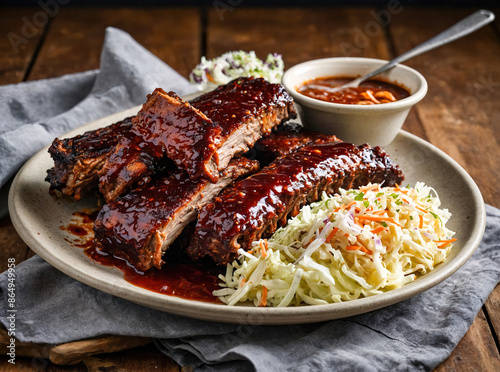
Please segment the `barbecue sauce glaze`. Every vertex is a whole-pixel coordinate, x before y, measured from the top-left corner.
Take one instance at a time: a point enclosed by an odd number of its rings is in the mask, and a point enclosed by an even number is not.
[[[154,268],[146,272],[137,270],[125,260],[106,253],[98,249],[93,242],[93,223],[99,211],[81,211],[73,214],[72,222],[65,226],[61,226],[61,229],[67,231],[76,238],[67,240],[75,247],[83,248],[86,255],[94,261],[105,266],[114,267],[122,271],[124,279],[131,284],[158,293],[193,300],[215,303],[222,303],[211,293],[219,288],[218,269],[201,263],[186,262],[182,257],[171,257],[161,270]]]
[[[318,200],[323,191],[329,193],[336,192],[340,186],[346,189],[364,185],[370,182],[383,182],[387,185],[398,183],[404,178],[400,169],[390,161],[385,152],[379,148],[371,148],[367,145],[357,146],[347,143],[315,144],[303,147],[287,156],[278,159],[252,176],[236,182],[200,210],[198,221],[187,252],[194,260],[207,255],[220,265],[225,265],[238,257],[238,249],[250,250],[252,242],[275,232],[278,227],[286,224],[287,218],[297,215],[304,204]]]

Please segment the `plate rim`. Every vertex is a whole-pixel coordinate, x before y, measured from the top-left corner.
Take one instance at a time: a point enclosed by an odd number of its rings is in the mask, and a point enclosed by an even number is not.
[[[432,144],[402,129],[397,135],[435,152],[446,160],[463,179],[472,192],[474,204],[478,209],[474,217],[474,227],[470,237],[465,241],[462,250],[456,255],[454,263],[442,268],[437,275],[426,274],[423,280],[418,280],[400,288],[382,294],[340,303],[322,305],[289,307],[280,308],[274,307],[230,306],[185,299],[153,292],[133,285],[122,279],[123,285],[116,287],[113,283],[102,282],[99,276],[84,271],[84,267],[72,266],[55,256],[50,254],[50,250],[37,241],[36,236],[23,222],[23,218],[17,208],[22,197],[17,191],[24,175],[41,156],[49,156],[47,152],[48,146],[44,147],[29,159],[17,173],[10,189],[8,203],[10,216],[14,227],[24,242],[38,255],[55,268],[69,276],[87,285],[107,293],[144,306],[158,310],[201,320],[214,321],[213,312],[217,313],[216,322],[240,324],[275,325],[300,324],[296,321],[290,321],[289,316],[300,317],[303,324],[336,319],[357,315],[392,305],[414,296],[433,287],[446,279],[459,269],[472,255],[479,245],[483,236],[486,222],[486,214],[484,202],[480,190],[472,178],[456,161],[443,151]],[[82,133],[90,127],[109,124],[112,116],[114,120],[123,113],[123,118],[135,114],[142,105],[139,105],[88,123],[65,134],[61,138]],[[103,266],[84,256],[93,265]],[[118,275],[122,275],[121,271],[115,269]]]

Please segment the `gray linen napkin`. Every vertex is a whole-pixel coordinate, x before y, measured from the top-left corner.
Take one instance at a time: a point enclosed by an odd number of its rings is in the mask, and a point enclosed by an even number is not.
[[[61,273],[37,256],[16,266],[16,338],[21,341],[56,344],[106,334],[131,335],[154,337],[160,350],[183,365],[192,365],[201,370],[296,370],[309,369],[335,371],[369,371],[386,370],[415,371],[430,370],[446,358],[467,330],[480,308],[500,278],[500,258],[498,236],[500,232],[500,211],[487,205],[487,224],[485,236],[478,250],[460,270],[436,287],[401,303],[370,313],[341,320],[304,325],[270,327],[213,323],[190,319],[149,309],[91,288]],[[193,90],[189,83],[132,40],[128,34],[108,28],[99,70],[43,81],[0,87],[0,183],[4,184],[23,162],[41,147],[51,142],[54,137],[91,120],[143,102],[146,95],[158,86],[185,94]],[[0,275],[0,320],[5,327],[9,326],[7,273]]]

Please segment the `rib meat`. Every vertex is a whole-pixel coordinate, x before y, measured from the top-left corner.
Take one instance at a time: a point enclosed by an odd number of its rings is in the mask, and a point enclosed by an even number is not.
[[[131,117],[130,117],[104,128],[86,132],[83,134],[67,139],[62,139],[56,138],[48,150],[54,161],[54,167],[48,170],[46,179],[50,184],[50,193],[57,196],[65,195],[71,197],[75,200],[80,200],[85,193],[97,189],[98,181],[97,173],[103,166],[107,155],[116,144],[122,135],[130,130],[132,123]]]
[[[173,92],[168,94],[158,87],[148,98],[136,117],[132,119],[133,125],[129,132],[121,138],[107,159],[105,164],[99,172],[99,188],[108,203],[126,191],[143,178],[153,174],[158,166],[170,159],[180,168],[185,170],[192,178],[197,178],[203,175],[215,183],[218,178],[218,161],[216,151],[220,138],[221,128],[202,113],[180,98]]]
[[[223,169],[232,158],[249,150],[260,137],[269,135],[275,126],[297,116],[293,104],[293,100],[282,85],[269,83],[263,78],[248,77],[236,79],[218,88],[191,101],[192,105],[201,111],[220,126],[222,140],[217,151],[219,162],[219,169]]]
[[[208,255],[219,264],[226,264],[237,258],[239,247],[249,250],[253,241],[270,235],[281,225],[285,224],[289,216],[295,216],[305,203],[318,200],[322,192],[333,193],[340,188],[358,187],[371,182],[382,182],[386,185],[393,185],[402,181],[404,177],[398,166],[392,163],[387,154],[380,148],[372,148],[367,145],[357,146],[346,143],[329,143],[307,146],[277,160],[259,172],[243,180],[237,182],[201,210],[193,237],[186,253],[195,259]]]
[[[199,208],[212,200],[220,191],[231,183],[237,178],[258,170],[258,162],[241,158],[232,160],[228,166],[221,174],[217,182],[212,183],[203,178],[193,180],[184,172],[179,170],[167,178],[152,180],[148,183],[138,187],[130,192],[103,206],[95,222],[94,228],[96,245],[105,251],[123,258],[140,270],[147,270],[154,266],[160,268],[163,263],[162,254],[187,225],[196,218]]]
[[[264,137],[258,140],[250,151],[253,155],[247,155],[251,158],[256,158],[262,166],[268,165],[277,158],[284,156],[301,148],[308,145],[317,144],[337,142],[343,142],[335,136],[305,130],[302,126],[296,123],[287,122],[281,125],[267,137]]]
[[[173,161],[164,159],[165,153],[160,150],[167,139],[172,139],[177,147],[169,146],[170,156],[177,160],[176,165],[186,168],[195,179],[198,171],[212,175],[207,177],[213,181],[217,179],[218,171],[225,168],[231,157],[247,150],[261,134],[266,135],[277,123],[295,116],[292,99],[280,85],[267,83],[264,79],[247,78],[236,80],[192,101],[193,118],[204,115],[195,109],[200,108],[213,121],[217,121],[215,129],[213,123],[206,127],[201,125],[193,131],[179,131],[165,139],[163,129],[164,123],[161,117],[155,118],[155,110],[161,111],[161,107],[169,102],[180,111],[185,107],[188,112],[190,107],[173,93],[167,94],[158,88],[149,98],[140,113],[141,118],[135,119],[134,129],[139,135],[132,131],[132,118],[128,118],[119,123],[69,139],[62,140],[56,139],[49,150],[55,161],[55,166],[48,171],[47,181],[51,183],[50,192],[56,195],[67,195],[79,200],[85,192],[95,189],[100,175],[101,189],[105,197],[109,201],[124,193],[135,184],[147,182],[151,175],[163,170],[174,170]],[[159,138],[149,137],[150,123],[157,124]],[[178,142],[183,135],[186,144],[192,141],[193,146],[180,146]],[[153,145],[140,139],[148,136]],[[204,132],[208,137],[199,138]],[[106,162],[106,169],[102,168]]]

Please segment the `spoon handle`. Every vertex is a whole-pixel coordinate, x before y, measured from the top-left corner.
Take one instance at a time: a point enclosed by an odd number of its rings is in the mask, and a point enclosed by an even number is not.
[[[397,64],[418,55],[455,40],[471,33],[491,22],[495,19],[495,14],[488,10],[479,10],[465,18],[453,26],[449,28],[432,38],[392,60],[378,69],[356,80],[363,81],[391,68]]]

